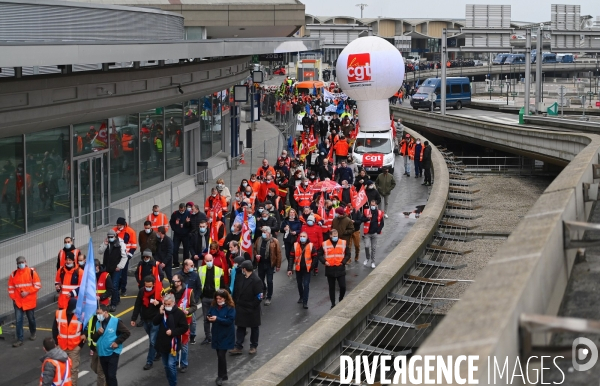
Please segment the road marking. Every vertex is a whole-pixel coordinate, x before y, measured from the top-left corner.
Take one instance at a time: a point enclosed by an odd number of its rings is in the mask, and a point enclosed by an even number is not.
[[[131,306],[131,307],[116,315],[114,315],[118,318],[119,318],[124,315],[133,310],[134,308],[134,306]]]
[[[148,336],[146,335],[141,338],[135,341],[129,345],[123,348],[121,355],[124,354],[129,351],[148,340]],[[78,373],[78,378],[80,378],[89,373],[89,371],[82,371]]]
[[[52,332],[52,329],[37,327],[36,326],[36,330],[47,331]]]

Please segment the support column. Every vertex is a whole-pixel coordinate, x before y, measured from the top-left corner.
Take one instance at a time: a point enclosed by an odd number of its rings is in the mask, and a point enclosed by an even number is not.
[[[529,107],[530,93],[530,89],[531,67],[531,29],[526,29],[526,42],[525,65],[525,94],[524,113],[525,117],[529,115],[530,105]]]
[[[446,64],[448,60],[447,49],[447,30],[445,27],[442,31],[441,48],[441,100],[440,111],[441,115],[446,115],[446,73],[447,67],[446,69]]]
[[[538,107],[541,101],[542,83],[542,50],[543,44],[542,46],[543,34],[543,23],[540,23],[540,27],[538,29],[536,45],[536,99],[535,97],[536,104],[535,109],[537,115],[538,111]]]

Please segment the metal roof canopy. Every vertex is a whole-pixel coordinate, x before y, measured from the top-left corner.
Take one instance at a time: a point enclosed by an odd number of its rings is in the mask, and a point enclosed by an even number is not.
[[[220,57],[318,50],[323,46],[320,38],[242,38],[240,39],[212,39],[192,41],[148,42],[125,42],[121,41],[109,42],[49,42],[45,43],[33,42],[0,42],[0,67],[20,67],[66,65],[121,62]]]

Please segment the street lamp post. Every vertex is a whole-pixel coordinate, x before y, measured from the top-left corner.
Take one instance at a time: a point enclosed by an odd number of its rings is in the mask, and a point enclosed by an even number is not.
[[[509,92],[511,84],[507,81],[506,84],[506,88],[507,86],[506,90],[507,106],[509,105]]]

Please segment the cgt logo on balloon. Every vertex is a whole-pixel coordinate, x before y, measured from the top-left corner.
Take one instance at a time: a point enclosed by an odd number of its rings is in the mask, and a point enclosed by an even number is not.
[[[349,54],[347,61],[347,73],[348,83],[352,84],[362,83],[370,83],[372,74],[371,62],[370,53],[360,53],[358,54]],[[349,87],[354,87],[353,85]]]

